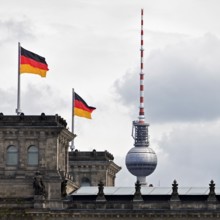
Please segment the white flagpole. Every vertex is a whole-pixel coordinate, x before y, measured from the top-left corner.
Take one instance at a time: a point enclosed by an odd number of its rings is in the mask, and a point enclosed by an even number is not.
[[[18,42],[18,81],[17,96],[17,107],[16,111],[17,115],[20,115],[21,111],[20,106],[20,52],[21,54],[20,42]]]
[[[72,132],[74,135],[74,107],[75,93],[73,88],[72,91],[72,112],[71,110],[72,117]],[[73,138],[71,146],[71,150],[73,151],[75,147],[74,144],[74,140]]]

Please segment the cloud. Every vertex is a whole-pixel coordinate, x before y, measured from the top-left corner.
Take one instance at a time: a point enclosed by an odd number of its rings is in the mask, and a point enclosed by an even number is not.
[[[146,178],[148,184],[151,183],[155,186],[167,186],[171,187],[173,180],[176,179],[181,187],[189,186],[194,187],[207,186],[212,178],[218,185],[220,181],[220,177],[218,168],[220,164],[218,157],[219,153],[219,138],[220,122],[219,120],[214,123],[204,122],[206,123],[180,123],[170,124],[171,130],[163,135],[160,140],[156,140],[160,148],[153,146],[158,158],[158,164],[154,173]],[[121,166],[122,166],[122,170],[117,175],[116,182],[117,186],[134,186],[136,179],[136,177],[129,173],[125,165],[125,158],[116,155],[115,162]]]
[[[167,46],[165,49],[151,51],[150,55],[145,61],[145,103],[147,114],[151,121],[158,122],[181,121],[200,121],[213,120],[219,118],[220,114],[220,99],[218,95],[220,92],[220,76],[219,72],[220,66],[218,59],[220,55],[220,40],[215,35],[207,34],[202,37],[195,39],[189,39],[176,44]],[[123,77],[115,81],[114,86],[115,92],[119,95],[121,103],[129,107],[132,113],[138,106],[139,87],[138,85],[139,81],[138,70],[130,70]]]
[[[157,169],[150,179],[159,180],[160,180],[162,185],[167,185],[171,184],[174,179],[177,179],[181,186],[201,186],[208,185],[208,184],[212,178],[215,182],[220,182],[220,177],[218,169],[219,165],[219,161],[218,157],[219,153],[219,137],[220,121],[216,121],[215,123],[198,123],[190,124],[192,123],[179,124],[173,125],[172,130],[169,134],[163,136],[158,143],[163,149],[158,155],[159,159]]]
[[[1,112],[6,115],[9,114],[15,114],[15,107],[16,97],[16,93],[15,89],[7,89],[9,90],[0,89],[0,101],[1,105],[0,112]],[[14,105],[14,109],[13,107]]]
[[[71,104],[68,100],[63,98],[62,92],[55,88],[51,87],[48,85],[42,85],[31,83],[29,83],[21,89],[21,109],[24,114],[29,115],[35,115],[35,114],[39,115],[43,112],[46,114],[62,114],[66,115],[66,111],[69,114],[71,108]],[[0,89],[0,99],[1,105],[0,112],[6,115],[11,114],[15,114],[15,110],[17,106],[17,89]]]
[[[0,20],[0,33],[1,31],[0,40],[0,44],[2,44],[8,42],[20,41],[22,40],[34,38],[33,28],[33,24],[26,18],[21,18],[23,19],[16,19]]]
[[[61,93],[55,88],[51,87],[47,85],[40,85],[40,86],[33,83],[29,83],[25,89],[23,89],[22,94],[22,102],[23,110],[25,114],[40,114],[43,112],[46,114],[51,114],[53,115],[58,113],[62,113],[66,111],[66,107],[69,104],[67,99],[63,99]]]
[[[65,115],[69,115],[71,110],[71,102],[67,98],[63,98],[62,90],[61,92],[56,88],[50,86],[37,83],[27,83],[27,85],[22,85],[21,92],[20,90],[21,101],[20,103],[22,112],[26,115],[35,115],[33,114],[39,115],[43,112],[46,114],[56,115],[54,114]],[[0,98],[1,106],[0,111],[5,115],[11,114],[15,114],[15,110],[17,106],[17,89],[11,89],[6,88],[4,89],[0,89]]]

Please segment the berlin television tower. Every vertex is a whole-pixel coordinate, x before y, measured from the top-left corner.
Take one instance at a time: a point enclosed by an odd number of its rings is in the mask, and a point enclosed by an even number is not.
[[[141,43],[140,54],[141,58],[140,69],[140,99],[139,114],[138,121],[133,121],[132,137],[134,138],[134,147],[130,149],[126,156],[126,166],[130,173],[137,177],[137,181],[139,181],[142,185],[146,185],[146,176],[147,176],[154,172],[155,169],[157,165],[157,157],[154,151],[149,146],[148,130],[149,124],[145,123],[144,102],[144,73],[143,71],[144,67],[143,63],[144,59],[144,47],[143,49],[144,44],[143,35],[144,37],[143,23],[144,25],[143,18],[143,9],[141,9]]]

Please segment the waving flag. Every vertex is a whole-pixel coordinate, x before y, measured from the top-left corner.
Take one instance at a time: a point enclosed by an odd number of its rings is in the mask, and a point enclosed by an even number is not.
[[[89,106],[88,106],[86,102],[76,93],[74,93],[74,105],[73,114],[80,117],[84,117],[90,119],[91,119],[91,116],[92,112],[97,108]]]
[[[46,77],[46,72],[49,70],[45,58],[34,53],[25,49],[22,47],[20,47],[20,74],[24,73],[28,73],[40,75],[42,77]]]

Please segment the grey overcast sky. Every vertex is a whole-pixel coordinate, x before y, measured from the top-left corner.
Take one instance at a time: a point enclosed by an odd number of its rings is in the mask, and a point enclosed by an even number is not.
[[[67,120],[69,128],[71,125],[71,118],[72,88],[86,100],[88,104],[96,107],[92,120],[75,117],[75,132],[77,136],[75,143],[77,150],[107,150],[115,156],[115,162],[123,168],[117,175],[116,186],[134,186],[135,178],[126,169],[124,160],[127,153],[133,145],[131,134],[132,121],[137,119],[138,115],[140,44],[140,10],[144,8],[144,41],[145,55],[144,59],[146,120],[150,123],[150,145],[156,151],[158,158],[158,165],[154,173],[147,178],[148,183],[158,186],[171,186],[172,180],[177,179],[179,186],[207,186],[212,178],[220,186],[219,158],[220,152],[220,64],[219,60],[220,54],[220,0],[111,0],[40,0],[36,1],[24,0],[0,0],[0,71],[1,75],[0,88],[0,112],[7,114],[15,114],[17,91],[17,47],[18,41],[25,48],[45,57],[49,66],[50,71],[45,79],[35,75],[25,74],[21,75],[21,108],[26,115],[41,114],[58,114]]]

